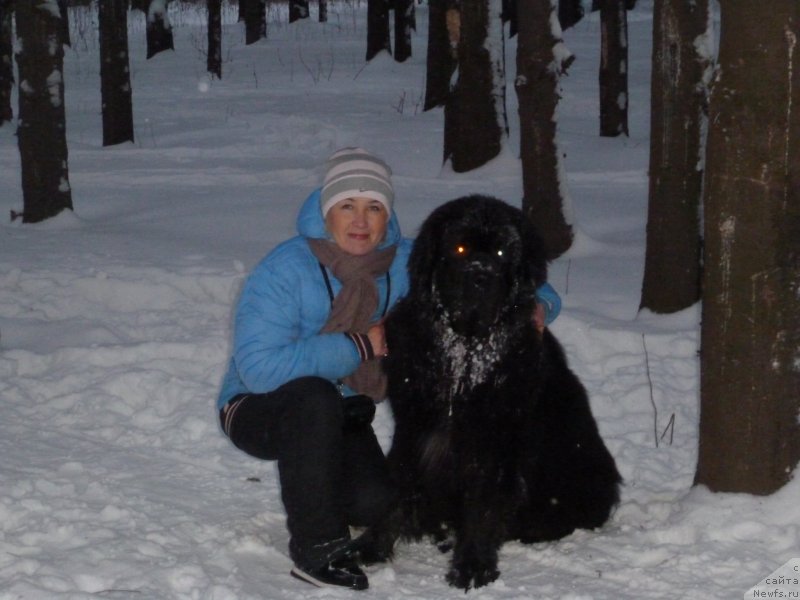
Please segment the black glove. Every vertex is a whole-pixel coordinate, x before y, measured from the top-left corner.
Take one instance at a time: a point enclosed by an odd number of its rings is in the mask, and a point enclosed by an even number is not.
[[[343,406],[344,428],[355,428],[363,426],[368,426],[373,420],[376,410],[376,405],[372,398],[366,395],[361,394],[345,397],[342,400]]]

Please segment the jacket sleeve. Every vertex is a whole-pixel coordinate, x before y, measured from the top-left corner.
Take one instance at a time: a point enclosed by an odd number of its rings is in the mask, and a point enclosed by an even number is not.
[[[301,335],[300,282],[293,282],[282,273],[262,266],[253,273],[245,284],[237,309],[234,324],[233,359],[240,378],[247,389],[254,393],[267,393],[294,379],[305,376],[317,376],[332,380],[344,377],[359,367],[360,357],[354,344],[344,333],[327,333],[305,336]]]
[[[536,291],[537,302],[544,307],[545,315],[545,324],[550,325],[556,319],[560,312],[561,308],[561,300],[559,295],[549,283],[545,282]]]

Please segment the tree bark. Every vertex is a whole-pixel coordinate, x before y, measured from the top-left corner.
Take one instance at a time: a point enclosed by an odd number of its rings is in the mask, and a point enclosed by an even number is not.
[[[207,70],[211,75],[221,79],[222,75],[222,35],[221,0],[207,0],[208,22],[207,55]]]
[[[628,52],[627,15],[624,0],[601,0],[601,61],[599,73],[600,97],[600,135],[604,137],[615,137],[621,135],[628,135]]]
[[[259,41],[267,37],[266,6],[266,0],[245,0],[240,0],[240,16],[242,11],[242,5],[244,9],[245,35],[245,44],[250,45]]]
[[[169,0],[150,0],[148,6],[146,28],[147,60],[161,52],[168,50],[174,50],[174,45],[172,29],[168,16],[167,6]]]
[[[11,96],[14,80],[12,57],[13,52],[12,29],[13,0],[0,0],[0,126],[13,119],[13,113]]]
[[[655,3],[654,13],[651,94],[649,192],[646,254],[641,306],[657,313],[673,313],[691,306],[700,299],[701,255],[700,207],[702,187],[703,132],[707,99],[705,77],[711,67],[708,57],[712,51],[706,43],[709,11],[707,0],[696,0],[692,4],[681,0],[662,0]]]
[[[704,194],[705,226],[701,369],[701,410],[698,466],[695,482],[716,491],[769,494],[785,485],[800,460],[800,366],[800,148],[800,4],[795,0],[772,0],[767,8],[759,3],[722,0],[718,78],[712,87]]]
[[[425,110],[444,105],[450,93],[451,79],[457,64],[457,50],[460,33],[460,11],[452,5],[451,0],[430,0],[428,10],[429,14],[428,25],[428,42],[426,58],[426,87],[424,105]],[[459,25],[457,30],[453,31],[455,24],[448,27],[448,13],[452,14],[450,21],[457,17]]]
[[[555,7],[551,0],[527,0],[519,4],[517,19],[518,23],[517,70],[515,89],[518,97],[520,124],[520,145],[523,174],[523,211],[543,236],[549,259],[558,257],[571,247],[574,233],[565,216],[564,195],[561,188],[560,154],[557,145],[557,127],[556,110],[559,97],[557,88],[560,75],[564,73],[574,58],[569,52],[558,52],[566,58],[557,58],[554,49],[565,49],[562,41],[550,27]]]
[[[382,51],[391,52],[389,18],[389,7],[388,0],[368,0],[367,31],[367,43],[366,60],[369,61]]]
[[[506,136],[504,42],[501,0],[462,0],[461,5],[461,32],[458,50],[458,79],[445,104],[445,126],[444,159],[450,161],[455,172],[465,172],[479,167],[496,157],[500,152]]]
[[[16,56],[20,80],[18,140],[21,160],[23,204],[23,223],[35,223],[55,216],[65,209],[72,209],[71,189],[69,185],[64,101],[62,27],[59,9],[55,0],[35,2],[20,1],[16,3],[16,28],[20,48]]]
[[[397,62],[403,62],[412,56],[411,34],[415,26],[415,0],[394,0],[394,18],[395,34],[394,57]]]
[[[319,0],[318,11],[318,22],[322,23],[328,21],[328,5],[327,0]]]
[[[103,146],[115,145],[121,143],[134,141],[132,94],[130,79],[127,27],[127,0],[98,0],[98,14],[100,38],[100,64],[102,116],[103,130]]]
[[[289,0],[289,22],[291,23],[301,19],[308,18],[310,13],[308,0]]]

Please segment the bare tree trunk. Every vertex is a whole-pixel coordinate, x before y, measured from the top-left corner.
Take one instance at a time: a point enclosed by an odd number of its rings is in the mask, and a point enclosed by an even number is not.
[[[12,58],[13,49],[12,34],[12,24],[13,4],[12,0],[0,0],[0,126],[13,119],[13,112],[11,100],[11,94],[14,82]]]
[[[367,33],[367,44],[366,61],[370,60],[383,50],[391,54],[389,18],[389,7],[388,0],[368,0]]]
[[[267,37],[266,6],[266,0],[246,0],[244,7],[245,35],[245,44],[250,45],[259,41]],[[242,10],[240,4],[240,15]],[[240,0],[240,2],[245,2],[245,0]]]
[[[518,5],[518,18],[517,75],[515,85],[519,103],[521,156],[523,172],[523,211],[537,227],[544,240],[549,259],[559,256],[571,247],[573,236],[572,228],[565,217],[564,196],[561,186],[560,170],[560,156],[557,145],[556,109],[559,98],[557,86],[560,75],[564,73],[574,59],[571,53],[561,52],[556,57],[555,50],[564,47],[558,31],[552,31],[553,15],[557,5],[550,0],[527,0]]]
[[[318,13],[318,20],[320,23],[328,21],[328,5],[327,0],[319,0]]]
[[[69,47],[71,45],[69,27],[67,0],[57,0],[60,17],[61,17],[60,32],[62,44]]]
[[[454,6],[452,0],[430,0],[428,8],[428,42],[426,58],[426,86],[424,106],[424,110],[444,105],[450,92],[450,83],[457,64],[457,51],[460,34],[460,11]]]
[[[100,38],[100,64],[103,135],[103,146],[114,145],[134,140],[132,101],[132,93],[130,79],[127,28],[127,0],[98,0],[98,14]]]
[[[168,0],[150,0],[148,6],[146,28],[147,60],[161,52],[168,50],[174,50],[174,45],[172,29],[168,16]]]
[[[394,19],[395,31],[394,57],[397,62],[403,62],[409,58],[412,53],[411,34],[415,26],[415,0],[394,0],[394,11],[395,15]]]
[[[707,97],[705,77],[710,66],[709,57],[712,51],[704,41],[708,39],[708,0],[696,0],[690,4],[682,0],[662,0],[655,3],[653,33],[650,142],[649,195],[646,254],[641,306],[657,313],[672,313],[691,306],[700,299],[701,255],[700,202],[702,191],[702,134]]]
[[[621,135],[628,135],[628,52],[627,15],[624,0],[601,0],[601,60],[599,76],[600,88],[600,135],[606,137],[615,137]]]
[[[458,80],[445,105],[445,125],[444,158],[451,161],[452,167],[456,172],[464,172],[480,167],[499,154],[506,136],[504,41],[501,0],[463,0],[461,4],[461,33],[458,51]]]
[[[291,23],[301,19],[308,18],[310,13],[308,0],[289,0],[289,22]]]
[[[770,494],[788,482],[800,458],[800,373],[798,354],[800,347],[800,55],[797,44],[800,33],[800,4],[795,0],[772,0],[769,4],[722,1],[718,76],[711,91],[704,199],[705,227],[701,370],[701,410],[698,466],[695,482],[716,491]]]
[[[24,223],[34,223],[53,217],[65,209],[72,209],[71,189],[69,184],[64,100],[62,27],[57,2],[51,0],[37,3],[22,1],[16,3],[16,23],[19,51],[16,56],[20,80],[26,83],[19,91],[19,124],[17,134],[21,160],[23,201],[24,205],[22,218]]]
[[[208,24],[207,55],[207,70],[211,75],[221,79],[222,75],[222,37],[221,0],[207,0]]]

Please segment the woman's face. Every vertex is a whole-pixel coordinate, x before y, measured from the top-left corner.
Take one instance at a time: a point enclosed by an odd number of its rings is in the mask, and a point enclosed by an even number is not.
[[[364,255],[375,249],[384,239],[389,219],[389,214],[381,202],[369,198],[355,197],[341,200],[331,207],[325,218],[327,228],[336,244],[344,251],[353,255]]]

